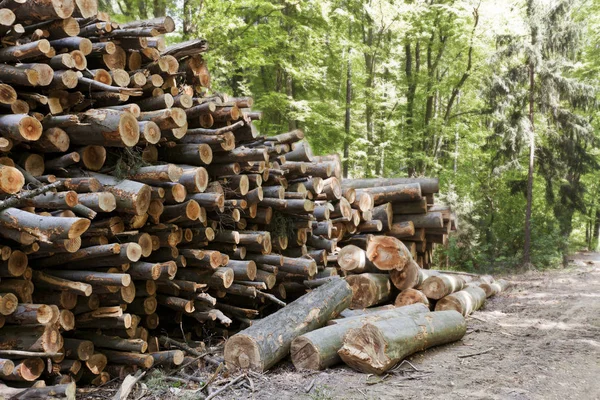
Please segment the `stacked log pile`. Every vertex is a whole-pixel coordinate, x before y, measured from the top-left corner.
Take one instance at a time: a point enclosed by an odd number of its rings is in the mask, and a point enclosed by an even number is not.
[[[249,327],[262,335],[281,317],[290,322],[280,326],[286,345],[277,350],[274,343],[251,344],[254,353],[234,352],[240,364],[266,369],[282,357],[297,337],[322,326],[346,307],[361,308],[393,301],[392,281],[412,280],[404,289],[415,288],[430,264],[434,243],[442,243],[456,224],[448,208],[432,203],[439,186],[436,179],[408,179],[380,181],[342,180],[339,156],[315,156],[300,129],[270,137],[261,136],[253,124],[262,114],[251,110],[253,99],[231,97],[210,91],[210,75],[202,56],[208,46],[202,38],[166,47],[163,35],[175,29],[171,17],[117,24],[97,9],[97,1],[13,0],[0,4],[0,109],[0,379],[9,386],[0,386],[0,396],[16,396],[24,385],[29,397],[74,397],[74,382],[99,385],[143,367],[181,365],[186,358],[175,338],[205,337],[208,331],[222,334]],[[460,291],[449,297],[445,309],[462,307],[466,297]],[[294,330],[291,325],[300,318],[306,325]],[[318,312],[312,305],[325,299],[329,299]],[[283,307],[300,297],[295,307]]]

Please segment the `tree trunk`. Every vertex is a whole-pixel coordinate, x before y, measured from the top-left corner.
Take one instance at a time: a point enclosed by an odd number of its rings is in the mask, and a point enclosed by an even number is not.
[[[410,355],[428,348],[460,340],[466,334],[466,321],[460,313],[453,311],[442,311],[433,313],[422,314],[412,317],[405,316],[366,324],[359,328],[350,330],[345,336],[343,345],[339,352],[340,356],[345,363],[351,367],[362,372],[369,373],[382,374]]]
[[[346,280],[352,289],[353,293],[350,308],[357,309],[370,307],[385,302],[390,299],[391,293],[391,285],[389,279],[389,275],[385,274],[364,273],[357,275],[351,275],[346,278]]]
[[[250,327],[230,338],[226,343],[224,352],[227,365],[232,368],[249,368],[263,373],[288,354],[292,340],[301,335],[322,326],[330,319],[337,315],[351,303],[352,291],[344,280],[339,279],[322,286],[303,296],[294,302],[257,322]]]
[[[460,290],[464,287],[465,283],[463,279],[457,276],[447,275],[441,275],[437,276],[431,276],[424,281],[421,287],[422,292],[430,299],[438,300],[452,293]]]
[[[387,236],[375,236],[370,240],[368,241],[366,251],[367,258],[380,270],[402,270],[412,257],[409,251],[401,241],[393,237]]]
[[[358,189],[356,191],[357,197],[362,193],[368,193],[373,196],[375,205],[379,205],[384,203],[391,202],[415,201],[420,200],[422,196],[421,194],[420,185],[416,183],[412,183],[410,184],[403,184],[368,188]]]
[[[485,305],[486,298],[486,294],[484,290],[477,286],[466,286],[464,289],[444,297],[436,302],[435,311],[454,310],[461,313],[463,316],[467,316]]]
[[[399,293],[395,300],[394,305],[397,307],[408,306],[408,305],[421,303],[429,307],[429,301],[425,295],[420,291],[416,289],[408,288],[410,289],[406,289]]]
[[[26,232],[43,241],[51,241],[59,239],[71,239],[79,236],[89,228],[90,220],[79,218],[66,218],[41,216],[17,209],[13,208],[9,208],[4,210],[0,211],[0,224],[6,228],[13,229]]]
[[[411,288],[417,287],[419,283],[419,274],[421,267],[412,259],[404,266],[405,267],[401,270],[396,269],[389,271],[390,275],[390,279],[393,285],[399,290],[403,290]]]
[[[414,316],[429,312],[429,308],[419,304],[406,307],[400,307],[388,310],[382,310],[377,312],[350,318],[338,319],[336,323],[307,333],[293,340],[291,346],[291,359],[296,369],[322,370],[341,362],[338,352],[342,347],[344,338],[347,332],[353,329],[362,327],[364,324],[403,316]]]
[[[530,252],[531,244],[531,221],[533,194],[533,179],[534,169],[535,151],[534,110],[535,80],[535,71],[533,61],[530,61],[529,66],[530,87],[529,88],[529,118],[530,122],[529,139],[529,161],[528,168],[527,191],[527,197],[525,218],[524,241],[523,264],[528,267],[531,263],[531,256]]]
[[[413,184],[418,183],[420,186],[422,195],[423,194],[439,193],[439,178],[373,178],[371,179],[344,179],[342,182],[342,188],[353,188],[357,189],[368,188],[373,188],[385,186],[402,185]]]

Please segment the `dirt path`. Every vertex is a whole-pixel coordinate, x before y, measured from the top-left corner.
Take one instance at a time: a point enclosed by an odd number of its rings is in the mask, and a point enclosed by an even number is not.
[[[528,399],[600,399],[600,255],[581,255],[575,267],[541,273],[536,272],[510,277],[516,285],[511,291],[491,299],[483,311],[476,312],[468,322],[468,333],[462,341],[453,345],[433,349],[413,356],[409,360],[420,371],[414,371],[407,363],[400,368],[405,371],[391,374],[383,380],[354,372],[346,367],[339,367],[319,373],[297,373],[289,362],[266,375],[266,381],[255,380],[256,392],[229,392],[228,398],[281,399]],[[457,357],[491,349],[485,354],[464,358]]]

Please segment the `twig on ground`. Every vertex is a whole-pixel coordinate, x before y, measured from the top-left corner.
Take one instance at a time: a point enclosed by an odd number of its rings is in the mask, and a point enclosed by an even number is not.
[[[221,363],[213,359],[209,356],[210,352],[201,353],[198,351],[183,343],[174,340],[166,336],[160,336],[159,341],[164,345],[171,345],[185,351],[193,356],[200,358],[204,358],[208,362],[216,366],[220,365]]]
[[[312,389],[313,388],[315,383],[315,379],[312,379],[312,380],[309,384],[305,389],[305,393],[309,393]]]
[[[477,317],[473,315],[471,315],[468,317],[485,323],[489,323],[490,321],[480,318]]]
[[[416,372],[422,372],[418,368],[414,366],[411,362],[407,360],[403,360],[403,361],[398,364],[398,365],[389,371],[390,372],[395,372],[393,373],[400,372],[407,372],[399,369],[406,363]]]
[[[211,378],[208,379],[200,389],[199,387],[199,391],[203,390],[210,384],[214,381],[219,374],[223,368],[223,364],[220,364],[217,368],[216,370],[211,377]]]
[[[247,376],[245,375],[247,374],[242,374],[237,377],[221,388],[209,395],[205,400],[210,400],[214,398],[219,394],[228,389]]]
[[[462,355],[458,355],[459,358],[464,358],[476,356],[488,353],[495,349],[493,348],[495,347],[491,347],[487,349],[479,352],[467,354]]]
[[[113,400],[126,400],[129,395],[137,383],[141,378],[145,376],[146,372],[144,371],[138,370],[135,375],[131,374],[125,377],[122,383],[117,392],[113,397]]]

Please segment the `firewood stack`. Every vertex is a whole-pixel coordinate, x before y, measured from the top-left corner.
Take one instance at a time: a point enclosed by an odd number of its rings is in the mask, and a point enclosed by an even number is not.
[[[97,9],[96,0],[8,0],[0,2],[0,113],[0,381],[0,396],[16,396],[23,387],[30,387],[27,395],[73,397],[75,382],[98,385],[142,367],[180,365],[185,357],[163,333],[173,338],[195,334],[201,339],[208,331],[222,334],[248,326],[339,275],[346,275],[352,290],[352,307],[361,308],[393,300],[389,277],[396,285],[394,275],[422,276],[429,265],[434,243],[444,243],[455,222],[448,208],[432,203],[439,186],[436,179],[409,179],[380,181],[342,180],[339,156],[315,156],[300,129],[271,137],[260,136],[253,123],[262,114],[251,110],[252,98],[234,98],[210,91],[210,75],[201,54],[207,50],[206,40],[198,39],[166,47],[163,35],[176,29],[171,17],[117,24]]]

